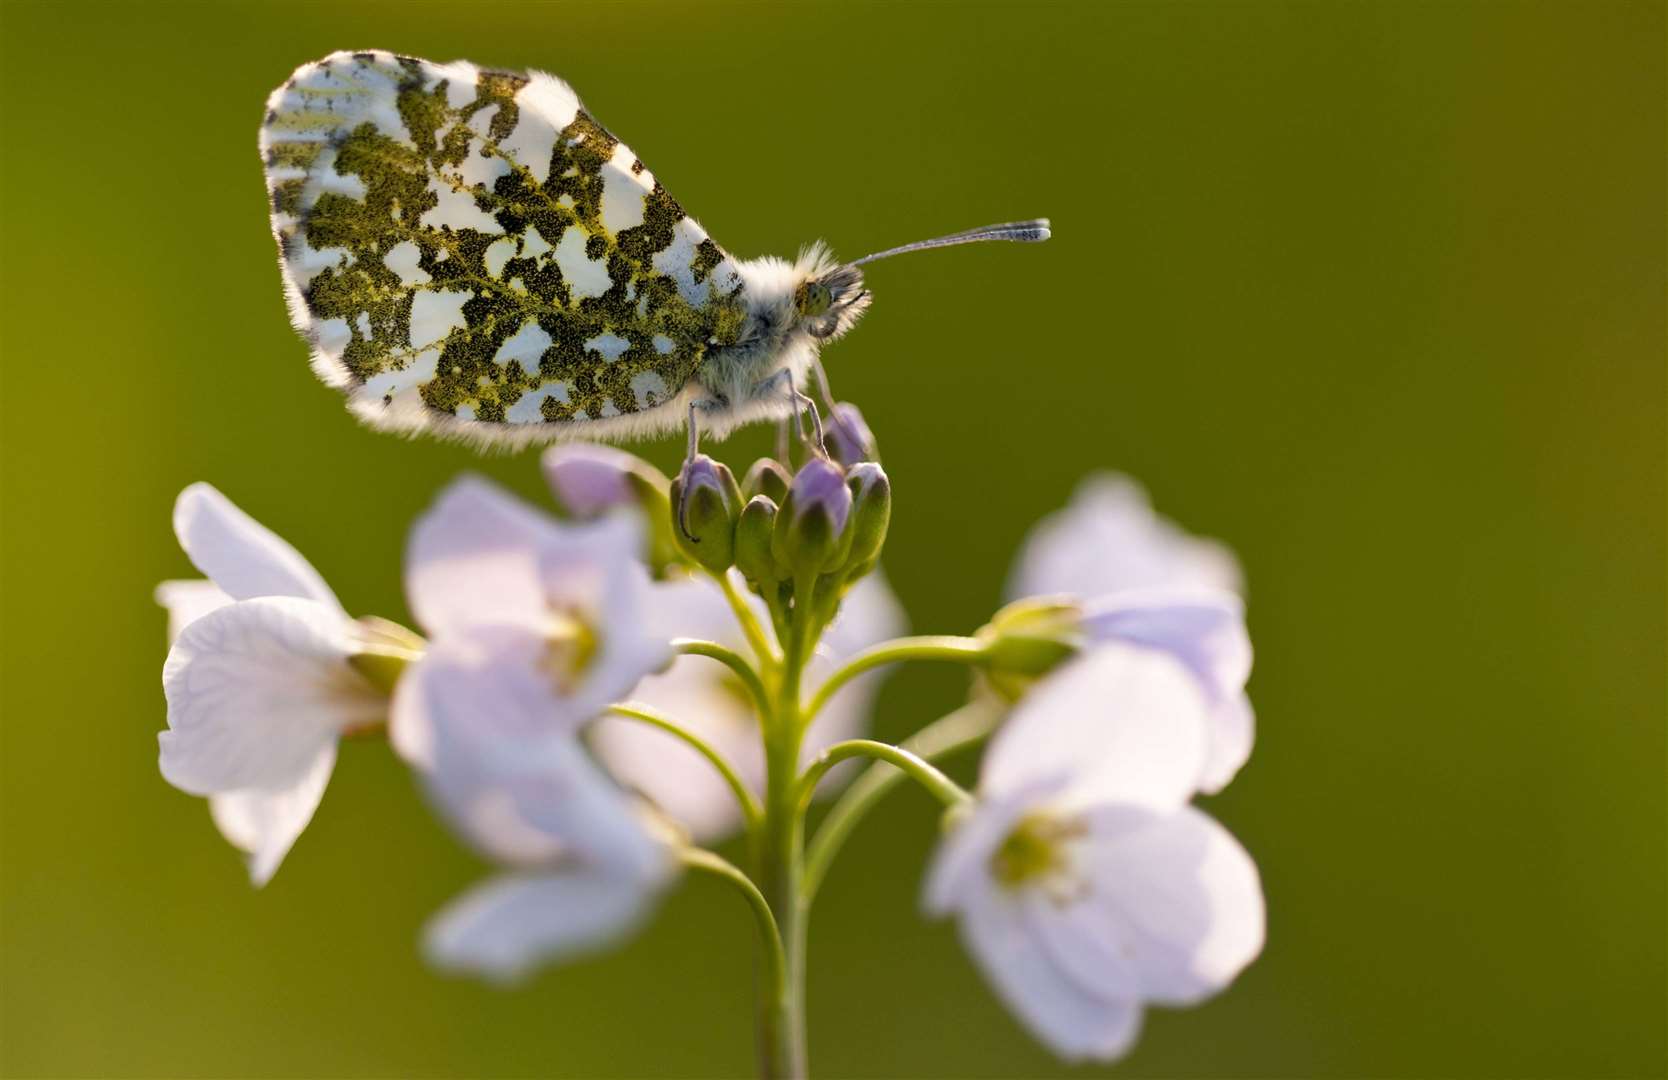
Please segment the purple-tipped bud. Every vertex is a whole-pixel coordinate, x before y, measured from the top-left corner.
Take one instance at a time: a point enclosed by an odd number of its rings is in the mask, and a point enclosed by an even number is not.
[[[659,470],[638,457],[613,447],[588,443],[556,445],[545,452],[540,463],[558,505],[568,516],[587,521],[620,507],[634,507],[642,511],[651,527],[647,530],[648,549],[645,554],[652,571],[658,576],[672,563],[682,561],[668,522],[668,480]]]
[[[835,403],[828,415],[825,426],[825,440],[828,451],[840,463],[849,466],[865,461],[877,460],[878,452],[873,435],[857,406],[846,402]]]
[[[787,501],[792,503],[793,508],[790,516],[801,517],[811,514],[825,514],[829,520],[833,533],[839,533],[844,528],[852,506],[851,491],[847,488],[844,470],[823,458],[813,458],[804,464],[793,480]]]
[[[824,572],[839,567],[850,548],[850,535],[846,528],[852,507],[851,491],[846,485],[844,472],[837,465],[820,458],[811,458],[796,475],[776,520],[772,547],[778,562],[799,574]]]
[[[613,447],[586,443],[557,445],[545,452],[541,462],[547,481],[559,504],[569,513],[578,518],[592,518],[618,506],[641,505],[636,480],[658,481],[657,488],[665,490],[666,480],[653,467],[631,454]]]
[[[671,487],[671,512],[674,516],[673,524],[680,547],[697,562],[716,573],[721,573],[732,564],[735,526],[742,506],[741,492],[730,470],[724,465],[703,454],[698,454],[686,462]]]

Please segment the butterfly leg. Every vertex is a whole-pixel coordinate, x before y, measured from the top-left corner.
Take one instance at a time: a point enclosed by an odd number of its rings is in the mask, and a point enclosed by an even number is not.
[[[783,369],[756,384],[752,389],[750,396],[759,399],[777,396],[784,388],[794,407],[794,412],[802,442],[814,439],[814,447],[820,455],[827,457],[821,416],[813,399],[797,390],[791,370]],[[806,413],[810,417],[811,431],[808,436],[805,424]]]

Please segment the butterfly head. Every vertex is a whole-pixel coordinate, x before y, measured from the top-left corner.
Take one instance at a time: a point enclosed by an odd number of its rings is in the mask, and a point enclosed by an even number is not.
[[[831,340],[844,334],[861,316],[870,302],[870,294],[864,285],[862,271],[854,265],[847,264],[833,267],[806,278],[795,290],[794,305],[799,322],[811,336],[820,340]]]

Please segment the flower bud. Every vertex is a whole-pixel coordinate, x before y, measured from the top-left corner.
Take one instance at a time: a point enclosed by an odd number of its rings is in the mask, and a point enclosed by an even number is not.
[[[878,451],[871,431],[856,405],[845,402],[835,404],[828,414],[825,430],[825,443],[830,454],[836,461],[849,466],[865,461],[878,460]]]
[[[652,466],[631,454],[613,447],[586,443],[555,445],[543,455],[541,463],[548,483],[560,506],[575,518],[591,519],[617,506],[642,506],[644,494],[663,497],[667,487],[667,479]]]
[[[785,576],[785,568],[779,566],[772,551],[772,538],[779,507],[765,495],[755,495],[742,510],[735,532],[734,551],[734,564],[751,583],[761,587],[780,580]]]
[[[747,473],[742,484],[744,494],[748,497],[764,495],[779,507],[785,499],[792,481],[791,473],[778,461],[771,458],[761,458],[754,463]]]
[[[1063,598],[1038,597],[1019,600],[1002,608],[977,635],[988,643],[986,673],[989,683],[998,694],[1009,701],[1018,700],[1035,681],[1080,652],[1084,644],[1081,619],[1083,610],[1076,602]]]
[[[740,490],[730,470],[702,453],[686,462],[671,487],[670,500],[673,526],[679,546],[698,563],[716,573],[722,573],[732,564],[734,545],[734,534],[742,503]]]
[[[613,447],[588,443],[554,445],[540,460],[548,483],[560,508],[578,520],[596,519],[616,507],[626,506],[640,508],[649,523],[646,560],[657,577],[670,563],[681,560],[673,535],[674,526],[669,523],[668,480],[660,471],[638,457]]]
[[[852,506],[852,497],[842,470],[836,465],[821,458],[812,458],[797,473],[775,521],[772,549],[777,561],[796,575],[819,573],[839,568],[849,551],[851,538],[847,526]]]
[[[851,534],[851,549],[847,560],[848,576],[853,579],[867,573],[877,561],[888,531],[891,507],[891,491],[888,477],[879,465],[873,462],[861,462],[846,470],[846,484],[852,495]]]

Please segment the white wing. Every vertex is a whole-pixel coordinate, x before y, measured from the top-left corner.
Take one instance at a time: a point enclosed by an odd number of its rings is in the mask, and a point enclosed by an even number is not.
[[[444,65],[382,52],[338,53],[302,67],[270,97],[260,141],[292,320],[313,347],[313,367],[324,380],[347,391],[353,411],[376,426],[406,431],[431,431],[481,442],[523,441],[675,427],[681,420],[679,397],[710,346],[734,343],[744,318],[736,264],[690,219],[630,150],[589,117],[567,84],[549,75],[484,71],[465,61]]]

